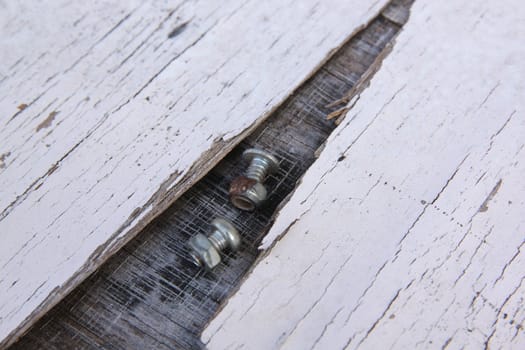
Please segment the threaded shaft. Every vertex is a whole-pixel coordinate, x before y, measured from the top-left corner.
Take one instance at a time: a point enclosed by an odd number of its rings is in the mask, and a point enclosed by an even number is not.
[[[261,183],[263,182],[267,175],[269,167],[267,160],[261,157],[254,157],[251,162],[246,172],[246,177],[257,181]]]
[[[219,230],[215,230],[208,238],[212,244],[217,250],[222,251],[228,246],[228,242],[225,236]]]

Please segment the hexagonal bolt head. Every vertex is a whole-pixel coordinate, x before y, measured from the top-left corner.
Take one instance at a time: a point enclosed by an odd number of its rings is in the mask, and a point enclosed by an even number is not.
[[[206,269],[211,270],[221,262],[220,252],[228,248],[233,251],[235,251],[239,249],[241,242],[240,236],[236,228],[228,221],[220,218],[216,218],[211,223],[213,230],[209,237],[202,234],[197,234],[188,241],[188,245],[193,262],[198,266],[204,266]]]
[[[250,164],[244,176],[237,177],[231,184],[229,192],[232,203],[241,210],[252,211],[266,200],[267,196],[267,191],[263,183],[267,176],[276,172],[279,168],[279,161],[271,154],[262,150],[256,149],[248,149],[243,154],[243,158],[251,163]]]

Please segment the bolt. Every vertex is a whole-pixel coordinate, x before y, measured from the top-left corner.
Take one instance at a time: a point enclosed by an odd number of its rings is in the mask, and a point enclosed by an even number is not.
[[[252,148],[247,150],[243,154],[243,159],[249,161],[250,163],[245,175],[237,177],[231,184],[230,189],[230,197],[233,205],[242,210],[252,211],[257,207],[264,202],[267,196],[267,191],[263,184],[267,176],[276,172],[279,168],[279,161],[271,154],[262,150]]]
[[[203,266],[210,270],[219,264],[221,260],[220,252],[228,248],[232,251],[235,251],[239,249],[241,241],[240,236],[236,228],[227,220],[220,218],[215,218],[211,223],[213,230],[209,237],[199,233],[193,237],[188,241],[188,245],[193,262],[198,266]]]

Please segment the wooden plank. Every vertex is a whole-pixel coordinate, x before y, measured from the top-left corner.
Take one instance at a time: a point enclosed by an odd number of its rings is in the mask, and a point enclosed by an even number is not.
[[[213,3],[209,1],[181,2],[171,4],[131,1],[113,6],[105,4],[55,2],[51,4],[3,3],[0,20],[1,36],[0,106],[4,112],[0,134],[0,231],[4,235],[0,250],[0,345],[10,342],[135,234],[208,170],[244,136],[252,130],[321,63],[352,34],[374,17],[387,1],[364,3],[356,0],[333,3],[310,1],[299,4],[279,1],[261,2],[254,1]]]
[[[273,215],[280,204],[295,189],[296,183],[315,159],[315,153],[335,127],[333,122],[325,117],[341,105],[329,106],[346,95],[380,59],[401,27],[380,15],[339,49],[328,62],[297,90],[267,119],[209,173],[176,201],[122,249],[102,265],[99,270],[60,302],[9,349],[74,349],[78,348],[93,349],[103,347],[117,349],[139,349],[160,348],[165,344],[172,348],[201,349],[200,333],[223,302],[239,285],[260,252],[257,248],[271,224]],[[233,209],[225,192],[233,178],[246,169],[240,154],[249,147],[261,147],[275,153],[282,161],[280,172],[268,179],[269,197],[264,207],[251,214]],[[206,233],[210,216],[228,217],[242,232],[243,242],[240,252],[229,255],[213,272],[205,273],[192,265],[184,248],[184,241],[198,233]],[[389,4],[382,12],[407,12],[411,1],[395,1]],[[151,324],[162,325],[152,329]]]
[[[203,333],[202,339],[210,349],[237,348],[263,349],[276,348],[346,349],[409,348],[493,348],[520,349],[525,347],[525,288],[523,276],[525,232],[525,181],[525,104],[524,100],[525,48],[518,42],[525,34],[525,6],[519,0],[483,1],[415,1],[410,18],[398,39],[393,51],[337,130],[333,133],[320,157],[309,170],[287,205],[281,211],[262,248],[270,248],[240,289]]]

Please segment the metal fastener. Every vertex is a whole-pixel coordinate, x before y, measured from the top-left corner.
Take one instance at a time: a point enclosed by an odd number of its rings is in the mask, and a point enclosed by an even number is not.
[[[210,270],[219,264],[221,260],[220,252],[228,248],[233,251],[237,251],[240,246],[241,241],[240,236],[236,228],[227,220],[220,218],[216,218],[211,223],[213,230],[209,237],[202,234],[197,234],[188,241],[188,246],[190,250],[190,254],[194,262],[198,266],[203,266]]]
[[[279,161],[271,154],[262,150],[256,149],[248,149],[243,154],[243,158],[249,161],[250,163],[245,175],[238,177],[231,183],[230,190],[230,197],[233,205],[242,210],[251,211],[264,202],[267,196],[267,191],[263,183],[267,176],[276,172],[279,168]]]

